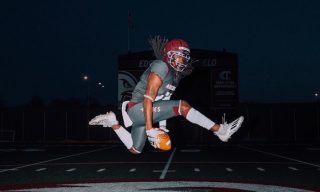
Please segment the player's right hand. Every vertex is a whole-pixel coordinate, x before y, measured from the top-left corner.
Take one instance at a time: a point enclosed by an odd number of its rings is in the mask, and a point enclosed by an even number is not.
[[[158,128],[153,128],[151,129],[146,131],[148,138],[148,140],[150,143],[154,148],[158,148],[162,150],[170,150],[171,148],[171,142],[170,138],[168,134],[162,130]]]

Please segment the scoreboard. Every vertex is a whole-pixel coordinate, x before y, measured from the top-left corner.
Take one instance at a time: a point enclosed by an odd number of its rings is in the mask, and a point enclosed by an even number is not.
[[[209,110],[234,108],[238,103],[239,98],[238,93],[238,56],[237,54],[224,51],[219,51],[195,49],[191,49],[191,58],[198,61],[192,64],[194,68],[194,70],[192,74],[182,79],[179,85],[173,95],[171,99],[183,99],[188,101],[192,106]],[[130,99],[132,91],[139,80],[140,76],[155,58],[152,51],[144,51],[118,56],[118,102],[119,106],[125,100]]]

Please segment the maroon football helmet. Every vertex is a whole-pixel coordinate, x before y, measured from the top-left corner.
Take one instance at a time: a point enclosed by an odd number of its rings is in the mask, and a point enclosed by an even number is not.
[[[163,61],[169,64],[177,71],[181,72],[186,68],[187,68],[190,58],[190,50],[189,46],[186,41],[185,41],[181,39],[172,39],[165,44],[163,52]]]

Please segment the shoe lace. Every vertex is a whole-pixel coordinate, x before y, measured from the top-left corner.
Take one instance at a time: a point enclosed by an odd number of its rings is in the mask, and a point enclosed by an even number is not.
[[[222,124],[224,124],[224,125],[228,123],[225,121],[226,114],[224,113],[222,117]]]
[[[221,129],[222,130],[216,133],[218,135],[224,135],[226,132],[226,128],[227,130],[228,124],[226,120],[225,121],[226,114],[224,113],[222,117],[222,121],[221,124],[222,126],[220,127]]]

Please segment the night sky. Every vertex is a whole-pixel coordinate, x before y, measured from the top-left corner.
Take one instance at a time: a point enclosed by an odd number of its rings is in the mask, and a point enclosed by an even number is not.
[[[87,87],[90,82],[90,94],[95,95],[103,104],[116,103],[117,99],[117,58],[119,54],[126,54],[127,48],[128,11],[131,12],[134,30],[131,34],[131,52],[150,50],[147,40],[151,35],[161,34],[169,38],[179,37],[187,40],[192,48],[216,50],[225,50],[239,54],[240,84],[240,101],[247,102],[311,102],[315,100],[314,93],[320,92],[320,1],[302,1],[297,0],[287,1],[266,0],[186,1],[149,1],[145,0],[137,1],[115,1],[79,0],[51,1],[41,0],[17,1],[0,1],[0,101],[8,106],[24,104],[30,100],[32,96],[40,96],[48,103],[55,98],[85,97],[87,93]],[[85,82],[82,78],[84,74],[89,74],[89,82]],[[102,89],[97,84],[100,80],[106,86]]]

